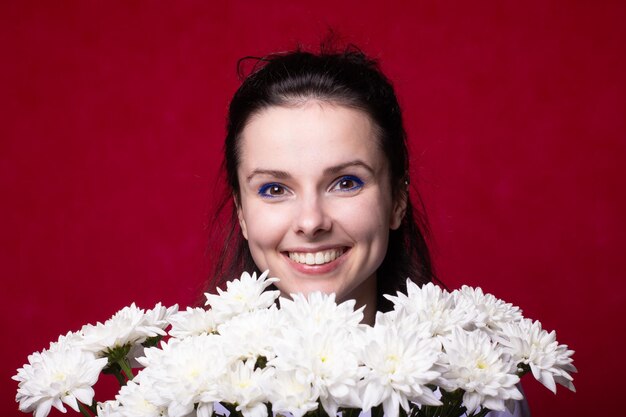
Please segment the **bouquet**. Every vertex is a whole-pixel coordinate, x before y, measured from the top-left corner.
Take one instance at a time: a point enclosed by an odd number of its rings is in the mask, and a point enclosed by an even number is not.
[[[511,409],[522,396],[517,384],[527,372],[554,393],[558,383],[574,391],[571,373],[577,371],[572,362],[573,351],[557,342],[555,332],[543,330],[540,322],[524,318],[520,309],[476,288],[466,287],[450,292],[429,283],[421,287],[408,280],[406,293],[385,296],[395,305],[392,311],[377,314],[374,326],[361,324],[363,308],[355,309],[355,301],[336,302],[333,294],[293,294],[291,299],[279,298],[279,292],[266,289],[278,278],[268,278],[267,271],[259,276],[244,273],[216,294],[206,294],[208,309],[157,306],[147,311],[133,305],[123,308],[103,324],[88,325],[62,336],[43,351],[34,353],[12,379],[19,382],[16,399],[22,412],[34,412],[34,417],[46,417],[53,406],[65,413],[66,405],[85,416],[116,417],[212,417],[229,415],[239,417],[267,417],[273,415],[312,416],[356,416],[363,411],[371,411],[371,417],[466,416],[485,416],[489,411]],[[101,374],[115,375],[122,388],[113,400],[97,402],[93,387]]]

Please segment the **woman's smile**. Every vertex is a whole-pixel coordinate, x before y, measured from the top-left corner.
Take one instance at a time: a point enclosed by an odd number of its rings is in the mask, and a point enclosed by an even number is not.
[[[349,255],[349,248],[341,246],[336,248],[321,250],[310,250],[312,251],[300,250],[283,252],[289,265],[295,272],[312,275],[327,274],[336,271],[343,263]]]
[[[327,264],[335,260],[343,254],[345,250],[343,247],[337,249],[323,250],[316,251],[312,252],[300,251],[291,251],[287,252],[289,258],[293,261],[300,264],[311,265],[322,265]]]

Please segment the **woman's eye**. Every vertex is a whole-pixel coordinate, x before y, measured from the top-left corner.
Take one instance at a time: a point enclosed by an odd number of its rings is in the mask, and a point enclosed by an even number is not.
[[[362,180],[354,176],[344,176],[339,179],[335,184],[333,188],[334,190],[343,191],[354,191],[358,190],[363,187],[364,184]]]
[[[263,184],[259,189],[258,194],[262,197],[267,198],[271,198],[280,197],[286,194],[286,190],[284,186],[276,183]]]

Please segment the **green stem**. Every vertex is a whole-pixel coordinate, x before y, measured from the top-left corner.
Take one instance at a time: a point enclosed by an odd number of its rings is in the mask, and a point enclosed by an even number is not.
[[[383,409],[382,405],[378,405],[378,406],[372,408],[371,415],[373,417],[383,417]]]
[[[485,417],[488,412],[491,411],[488,409],[483,407],[479,413],[477,414],[472,414],[472,417]]]
[[[128,362],[125,358],[118,360],[117,363],[120,367],[128,380],[132,380],[134,377],[134,375],[130,366]]]
[[[424,417],[436,417],[437,414],[440,409],[440,407],[443,407],[443,405],[439,407],[431,406],[429,406],[423,407],[423,411]]]
[[[111,372],[116,378],[121,387],[126,385],[126,381],[124,377],[119,369],[115,368],[116,369],[112,369]]]
[[[444,401],[444,405],[440,415],[443,417],[456,417],[461,415],[465,412],[465,408],[462,405],[463,395],[462,391],[458,390],[451,393],[445,393],[441,396]]]
[[[81,402],[77,402],[78,404],[79,409],[81,413],[82,414],[86,417],[92,417],[92,416],[87,409]]]
[[[326,414],[321,404],[321,403],[318,402],[317,412],[317,416],[320,417],[325,417]]]
[[[358,415],[358,411],[360,410],[353,408],[340,408],[339,410],[344,417],[357,417]]]

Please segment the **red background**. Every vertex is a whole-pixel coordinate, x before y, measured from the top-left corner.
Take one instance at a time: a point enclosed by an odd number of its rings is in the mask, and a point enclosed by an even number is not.
[[[422,190],[432,225],[439,276],[453,289],[464,283],[480,287],[522,307],[527,316],[541,320],[548,329],[558,329],[558,339],[575,350],[577,394],[560,389],[557,397],[527,378],[525,385],[534,417],[612,415],[622,406],[617,376],[621,374],[624,341],[624,243],[626,198],[624,194],[626,9],[622,1],[492,1],[346,2],[321,0],[309,5],[293,1],[257,2],[240,0],[227,2],[3,1],[0,7],[0,191],[3,329],[0,415],[18,415],[14,395],[17,384],[9,379],[32,351],[40,350],[59,334],[105,318],[132,301],[149,308],[159,301],[188,305],[195,299],[209,266],[206,256],[210,212],[218,194],[215,190],[227,101],[238,85],[234,66],[239,57],[290,49],[298,43],[315,46],[329,26],[381,60],[383,68],[396,85],[412,144],[414,183]]]

